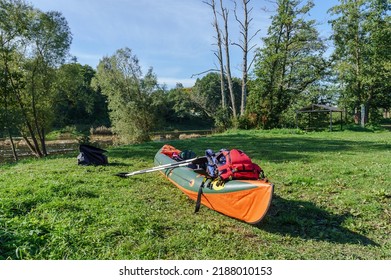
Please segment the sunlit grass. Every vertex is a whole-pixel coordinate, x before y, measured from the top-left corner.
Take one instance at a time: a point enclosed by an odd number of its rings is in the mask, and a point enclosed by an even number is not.
[[[199,213],[194,214],[194,203],[158,173],[151,173],[124,179],[112,175],[120,172],[137,170],[153,166],[153,156],[164,143],[152,142],[140,145],[118,147],[109,149],[108,157],[110,162],[109,166],[85,167],[77,165],[77,153],[40,160],[30,159],[14,164],[0,164],[0,259],[391,259],[391,251],[391,132],[335,132],[299,133],[288,130],[271,131],[233,131],[209,137],[169,142],[181,149],[191,149],[201,156],[206,148],[241,148],[248,154],[264,169],[267,176],[275,185],[275,192],[271,209],[260,225],[254,226],[235,220],[203,207]]]

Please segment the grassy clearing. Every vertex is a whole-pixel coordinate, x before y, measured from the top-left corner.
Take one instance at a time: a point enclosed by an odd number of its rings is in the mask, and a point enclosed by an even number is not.
[[[188,199],[159,173],[151,173],[124,179],[113,176],[117,172],[138,170],[152,166],[155,153],[164,143],[150,143],[112,148],[108,153],[110,165],[101,167],[85,167],[77,166],[75,153],[41,160],[30,159],[14,164],[0,164],[0,259],[391,259],[391,132],[324,132],[297,134],[291,131],[278,130],[265,132],[259,131],[233,131],[209,137],[169,142],[181,149],[191,149],[201,156],[206,148],[218,149],[235,147],[243,149],[264,169],[266,174],[275,185],[275,193],[271,209],[265,219],[255,227],[230,218],[203,207],[198,214],[193,214],[194,202]]]

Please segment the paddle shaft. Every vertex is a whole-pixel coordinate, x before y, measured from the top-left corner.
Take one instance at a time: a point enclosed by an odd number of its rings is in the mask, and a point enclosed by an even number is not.
[[[205,157],[199,157],[191,159],[190,159],[178,162],[157,166],[150,168],[132,172],[128,173],[120,173],[116,174],[117,176],[124,177],[134,176],[135,175],[148,173],[161,170],[173,168],[186,166],[190,164],[191,163],[196,164],[194,163],[202,162],[207,158]]]

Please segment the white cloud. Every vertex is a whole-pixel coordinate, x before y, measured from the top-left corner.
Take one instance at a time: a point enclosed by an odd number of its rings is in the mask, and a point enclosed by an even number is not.
[[[185,79],[187,78],[181,79],[169,77],[158,77],[158,83],[162,85],[166,85],[169,88],[175,88],[175,86],[179,83],[183,85],[185,87],[190,87],[194,86],[196,79],[190,79],[192,78]]]

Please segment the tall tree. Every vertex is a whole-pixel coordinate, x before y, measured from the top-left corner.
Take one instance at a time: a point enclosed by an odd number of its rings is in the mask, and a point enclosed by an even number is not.
[[[26,89],[20,97],[20,102],[26,105],[26,113],[27,117],[25,121],[32,129],[29,136],[34,139],[34,144],[33,149],[38,156],[47,155],[45,140],[46,129],[50,128],[51,123],[53,120],[53,101],[55,76],[56,68],[64,62],[68,54],[72,40],[71,33],[66,20],[60,12],[50,12],[44,13],[38,10],[34,10],[29,26],[27,41],[28,43],[28,48],[25,53],[24,67],[26,71]],[[29,142],[27,135],[24,135],[25,141]],[[35,138],[39,139],[39,145],[36,143]]]
[[[124,48],[116,51],[115,54],[109,57],[104,57],[99,63],[96,75],[93,82],[96,88],[100,88],[103,94],[107,96],[108,100],[108,105],[111,122],[114,130],[121,138],[123,142],[142,142],[150,139],[149,133],[154,126],[154,110],[151,96],[157,89],[157,79],[151,68],[143,75],[138,59],[129,48]]]
[[[21,42],[24,32],[27,28],[28,16],[30,12],[30,7],[26,5],[23,1],[11,0],[0,0],[0,86],[0,128],[4,130],[10,139],[13,154],[16,161],[18,158],[13,139],[13,134],[15,133],[16,127],[19,127],[21,118],[19,108],[15,104],[15,98],[12,93],[14,88],[22,87],[22,72],[15,62],[19,60],[17,49]]]
[[[230,52],[230,44],[228,24],[229,20],[229,10],[223,4],[223,0],[220,0],[220,4],[221,16],[223,20],[222,40],[225,53],[225,72],[228,83],[228,88],[230,96],[232,113],[234,119],[238,118],[237,117],[237,111],[234,91],[234,87],[232,77],[231,71]]]
[[[388,0],[340,0],[340,4],[332,8],[330,12],[335,18],[331,21],[333,30],[333,35],[335,50],[333,54],[335,70],[338,76],[339,82],[342,86],[343,105],[348,107],[355,111],[358,116],[361,112],[361,107],[365,108],[364,123],[368,122],[370,109],[376,109],[377,104],[387,106],[383,101],[391,99],[387,97],[390,91],[390,76],[391,52],[389,47],[391,43],[390,8],[390,4]]]
[[[391,5],[390,1],[384,0],[370,2],[370,20],[366,28],[370,31],[370,42],[372,42],[370,50],[371,62],[369,65],[372,65],[371,70],[368,76],[372,93],[375,98],[370,106],[376,110],[377,108],[381,108],[389,110],[391,107],[391,48],[390,50],[391,42],[391,17],[390,13],[391,9]]]
[[[65,19],[59,12],[52,12],[44,13],[26,4],[21,0],[1,0],[1,12],[2,16],[1,27],[1,57],[4,68],[4,74],[7,86],[8,101],[17,106],[21,117],[21,123],[18,127],[19,131],[34,154],[39,157],[47,154],[45,143],[45,129],[49,126],[51,118],[52,101],[51,97],[53,85],[55,67],[61,63],[68,53],[71,41],[71,34]]]
[[[264,47],[258,50],[256,60],[254,72],[256,79],[252,82],[250,95],[248,102],[248,112],[257,115],[259,125],[265,128],[279,127],[283,125],[281,117],[300,95],[304,94],[310,85],[321,79],[327,66],[327,62],[323,57],[325,46],[323,40],[321,40],[315,27],[315,21],[306,19],[308,13],[314,5],[312,1],[309,1],[303,5],[301,0],[277,0],[277,10],[276,14],[272,16],[272,23],[268,30],[267,37],[263,39],[264,43]]]

